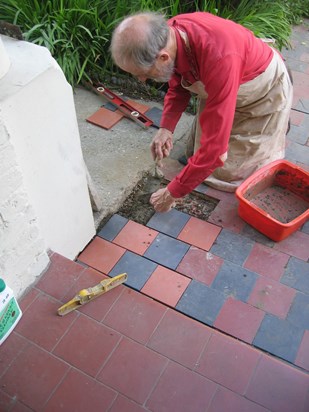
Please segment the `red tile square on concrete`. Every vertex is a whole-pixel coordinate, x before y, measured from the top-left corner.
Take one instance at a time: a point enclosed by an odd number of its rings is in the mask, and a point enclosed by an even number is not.
[[[112,127],[124,117],[124,115],[119,110],[113,111],[110,110],[103,107],[100,108],[100,109],[91,115],[86,119],[88,122],[103,128],[105,129],[109,129]]]
[[[66,335],[56,347],[53,353],[58,356],[75,367],[92,376],[96,376],[101,367],[120,340],[120,336],[118,333],[95,321],[82,315],[80,315]]]
[[[109,412],[147,412],[146,409],[129,399],[121,395],[119,395],[116,400],[113,404],[111,410],[110,408]]]
[[[92,267],[97,270],[106,274],[110,272],[115,265],[125,252],[125,249],[122,248],[103,239],[99,237],[95,237],[89,245],[85,248],[83,252],[79,255],[78,260]]]
[[[303,232],[297,231],[285,239],[279,242],[274,245],[274,249],[279,250],[290,255],[297,257],[300,259],[307,261],[309,257],[309,235]]]
[[[220,268],[223,263],[223,259],[211,253],[193,246],[192,245],[178,266],[177,269],[178,272],[198,281],[204,283],[209,286],[212,282],[216,276]]]
[[[171,411],[184,412],[197,412],[206,411],[209,404],[216,390],[217,385],[204,377],[177,364],[172,362],[170,362],[160,379],[155,389],[145,405],[153,412]]]
[[[41,410],[51,393],[64,377],[69,368],[67,364],[57,359],[50,354],[36,346],[30,345],[20,354],[15,362],[13,362],[7,371],[0,380],[0,387],[4,389],[6,393],[17,399],[34,410]]]
[[[263,319],[265,312],[241,301],[236,300],[232,298],[228,298],[218,315],[214,323],[215,327],[237,338],[249,343],[251,344]]]
[[[272,314],[281,318],[285,319],[287,315],[296,293],[297,292],[293,289],[276,281],[262,277],[259,277],[247,301],[250,304],[256,307]]]
[[[113,241],[114,243],[139,255],[143,255],[149,246],[154,240],[158,233],[157,231],[149,228],[133,221],[128,221],[127,223]]]
[[[98,376],[97,379],[111,387],[140,404],[145,402],[153,388],[166,365],[167,361],[164,357],[131,340],[124,338],[114,352]]]
[[[189,368],[194,369],[197,361],[205,345],[208,341],[212,332],[210,328],[206,327],[200,323],[185,316],[173,310],[169,309],[162,320],[147,344],[148,347],[177,362]]]
[[[261,406],[223,387],[219,387],[215,395],[207,412],[269,412],[268,410]]]
[[[189,284],[190,283],[190,279],[184,276],[162,266],[158,266],[154,271],[144,286],[141,290],[141,292],[161,302],[173,307],[175,306]]]
[[[220,227],[204,221],[194,217],[191,217],[184,227],[180,233],[177,238],[192,245],[208,251],[211,247],[222,229]]]
[[[267,408],[273,412],[289,412],[294,411],[301,412],[305,412],[309,410],[308,398],[307,396],[309,388],[309,380],[308,375],[293,367],[266,355],[263,355],[258,365],[254,375],[249,385],[245,395],[247,398],[260,404]]]
[[[275,250],[271,248],[258,243],[255,243],[249,255],[244,264],[244,267],[259,274],[271,279],[278,280],[280,279],[284,272],[286,264],[287,264],[290,257],[288,254]]]
[[[117,301],[106,316],[103,321],[104,324],[114,329],[132,339],[145,344],[157,326],[166,311],[166,307],[160,303],[156,302],[129,288],[125,288],[124,292]]]
[[[117,394],[113,390],[106,387],[99,382],[77,370],[71,369],[65,378],[49,400],[43,412],[68,411],[80,412],[91,411],[106,411],[115,399]]]
[[[308,371],[309,371],[309,331],[305,330],[303,338],[299,348],[297,356],[295,362],[295,364],[303,368]]]
[[[238,212],[238,208],[237,204],[229,201],[221,200],[214,210],[210,215],[208,221],[219,226],[232,231],[236,233],[240,233],[245,225],[245,222],[239,217]]]
[[[244,394],[250,380],[260,357],[260,352],[241,342],[225,335],[221,333],[213,333],[207,346],[198,363],[196,371],[213,381],[214,381],[240,394]]]

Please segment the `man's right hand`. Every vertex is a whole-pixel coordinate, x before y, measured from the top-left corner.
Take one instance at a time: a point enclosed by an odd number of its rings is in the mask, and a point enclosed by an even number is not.
[[[153,158],[157,163],[159,166],[162,159],[169,156],[171,149],[172,151],[173,145],[173,133],[170,131],[166,129],[162,128],[160,128],[156,134],[153,139],[150,147]]]

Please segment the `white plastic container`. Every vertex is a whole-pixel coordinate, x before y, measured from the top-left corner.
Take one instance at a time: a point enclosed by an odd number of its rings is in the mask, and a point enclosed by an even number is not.
[[[20,308],[16,299],[15,299],[13,291],[7,286],[4,280],[0,277],[0,346],[13,330],[22,316],[22,312]]]

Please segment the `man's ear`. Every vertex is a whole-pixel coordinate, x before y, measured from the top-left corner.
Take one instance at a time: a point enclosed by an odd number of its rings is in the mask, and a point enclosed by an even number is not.
[[[162,62],[167,62],[165,61],[169,60],[170,56],[168,52],[165,50],[161,50],[158,55],[158,59]]]

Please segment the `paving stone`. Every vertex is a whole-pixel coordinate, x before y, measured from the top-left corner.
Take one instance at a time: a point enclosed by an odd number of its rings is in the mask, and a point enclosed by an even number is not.
[[[178,239],[204,250],[209,251],[214,242],[221,230],[219,226],[201,220],[194,217],[191,217],[182,230],[179,235]]]
[[[275,242],[270,239],[254,228],[248,224],[245,224],[241,233],[242,235],[247,237],[254,241],[262,244],[266,246],[273,247],[273,246]]]
[[[246,269],[240,266],[227,261],[225,261],[221,267],[218,273],[211,286],[211,288],[219,291],[226,297],[232,297],[241,301],[246,302],[258,278],[257,274]]]
[[[302,163],[305,164],[307,163],[309,156],[309,147],[294,142],[290,142],[287,147],[286,150],[285,158],[293,163],[298,164]]]
[[[309,349],[308,351],[309,345],[309,330],[306,330],[305,332],[301,343],[299,349],[296,359],[295,364],[305,369],[309,372]]]
[[[167,267],[171,269],[176,269],[176,268],[190,247],[191,246],[183,242],[160,233],[154,240],[145,253],[144,256],[153,261]]]
[[[285,270],[284,274],[281,279],[281,283],[285,284],[298,290],[304,293],[309,294],[309,264],[302,260],[298,259],[292,256],[289,261]]]
[[[216,255],[232,262],[239,265],[243,264],[250,253],[253,246],[254,242],[249,239],[225,229],[223,229],[217,238],[215,242],[210,251]]]
[[[99,232],[98,231],[98,236],[106,240],[113,241],[114,239],[119,233],[129,220],[117,214],[114,214]]]
[[[125,284],[137,290],[141,289],[149,278],[157,266],[155,263],[150,261],[145,258],[135,254],[127,250],[125,253],[112,270],[109,274],[109,276],[113,277],[124,272],[128,274],[128,278]]]
[[[175,209],[171,209],[168,213],[155,213],[152,217],[147,224],[147,226],[160,232],[170,236],[176,238],[190,218],[190,215],[182,212]]]
[[[301,231],[307,234],[309,234],[309,220],[302,226]]]
[[[266,314],[253,342],[255,346],[273,354],[290,362],[294,362],[304,333],[304,330],[296,326],[287,320],[280,319],[270,314]]]
[[[208,325],[213,326],[212,325],[225,301],[225,296],[219,291],[212,289],[201,283],[194,280],[192,280],[176,306],[176,309],[191,317],[204,323]]]
[[[296,143],[298,143],[302,145],[306,144],[307,141],[309,136],[309,131],[306,133],[305,134],[303,128],[299,126],[291,125],[290,128],[288,135],[287,135],[289,139],[290,140]]]
[[[309,295],[301,293],[302,292],[297,292],[288,315],[287,318],[289,321],[300,328],[305,329],[309,329]]]

